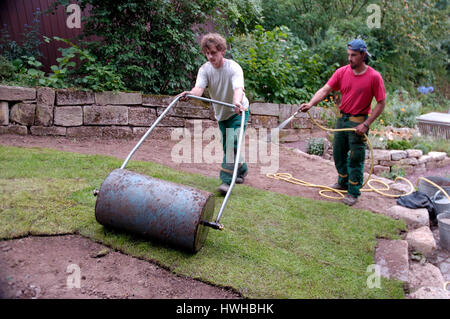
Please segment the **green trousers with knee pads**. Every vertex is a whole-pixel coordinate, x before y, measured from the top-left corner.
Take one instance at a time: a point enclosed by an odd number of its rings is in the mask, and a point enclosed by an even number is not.
[[[218,122],[221,133],[224,155],[220,173],[220,178],[224,184],[231,184],[234,167],[234,163],[237,151],[237,147],[242,118],[240,114],[235,114],[228,119],[223,121]],[[248,167],[241,157],[238,169],[237,176],[243,176],[247,175]],[[245,131],[249,118],[250,114],[248,110],[245,113],[245,118],[244,131]],[[241,148],[244,147],[244,142],[243,140]]]
[[[338,183],[342,186],[348,189],[348,193],[358,198],[361,194],[360,190],[363,184],[366,141],[364,135],[360,136],[353,131],[341,131],[334,133],[333,150],[333,156],[338,175]],[[357,115],[341,114],[337,122],[336,127],[337,129],[346,128],[354,128],[363,122],[369,116],[365,115]]]

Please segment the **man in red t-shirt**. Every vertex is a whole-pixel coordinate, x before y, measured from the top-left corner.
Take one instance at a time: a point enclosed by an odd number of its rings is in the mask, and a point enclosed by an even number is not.
[[[361,194],[360,190],[363,182],[365,151],[365,141],[364,134],[368,132],[370,126],[385,108],[385,89],[383,80],[380,74],[368,65],[368,58],[371,56],[363,40],[356,39],[348,43],[347,55],[349,64],[338,69],[321,89],[317,91],[309,103],[302,103],[299,110],[305,112],[328,96],[332,90],[341,92],[341,103],[339,107],[340,112],[336,128],[355,128],[357,132],[353,131],[334,132],[333,155],[336,168],[339,175],[338,181],[332,188],[348,191],[343,202],[350,206],[356,203],[357,199]],[[374,97],[377,103],[372,113],[371,111],[371,102]]]

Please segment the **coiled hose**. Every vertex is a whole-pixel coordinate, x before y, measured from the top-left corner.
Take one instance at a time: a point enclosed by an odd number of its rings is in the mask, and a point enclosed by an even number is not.
[[[383,196],[395,198],[411,194],[415,189],[414,185],[407,179],[403,177],[396,177],[394,181],[395,183],[399,180],[404,181],[408,184],[410,188],[408,192],[398,195],[385,193],[391,189],[384,181],[370,178],[372,174],[374,165],[373,158],[373,149],[368,137],[365,133],[364,136],[367,142],[370,153],[371,164],[368,177],[363,184],[360,191],[363,192],[375,192]],[[294,184],[309,187],[320,188],[319,194],[323,197],[331,199],[344,199],[344,194],[348,192],[345,190],[339,190],[328,186],[310,183],[293,177],[290,173],[269,173],[265,175],[270,178],[281,180]],[[355,131],[357,130],[354,128],[333,129],[322,126],[312,117],[308,110],[307,113],[313,123],[318,127],[323,130],[331,132],[344,131]],[[421,179],[431,184],[441,190],[446,197],[450,200],[450,196],[438,185],[424,177],[419,177],[417,184]],[[376,188],[371,184],[376,183],[383,185],[383,188]],[[325,193],[333,192],[336,196],[333,196]],[[366,189],[363,188],[366,184],[370,188]]]

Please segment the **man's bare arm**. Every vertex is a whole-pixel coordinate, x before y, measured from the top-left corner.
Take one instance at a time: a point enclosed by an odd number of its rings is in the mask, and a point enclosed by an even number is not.
[[[316,105],[326,97],[329,95],[332,90],[332,88],[327,84],[325,84],[322,88],[317,91],[311,100],[307,103],[303,103],[299,108],[300,111],[305,112],[309,110],[312,107]]]

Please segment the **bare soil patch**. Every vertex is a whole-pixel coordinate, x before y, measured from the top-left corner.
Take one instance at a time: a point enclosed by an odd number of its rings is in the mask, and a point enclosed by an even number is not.
[[[28,237],[0,242],[0,298],[36,299],[40,298],[51,299],[110,299],[173,299],[177,298],[188,299],[196,298],[203,299],[213,298],[221,299],[240,298],[239,294],[235,293],[228,289],[217,287],[189,278],[178,276],[147,261],[141,260],[109,249],[102,245],[77,235],[66,235],[68,236]]]

